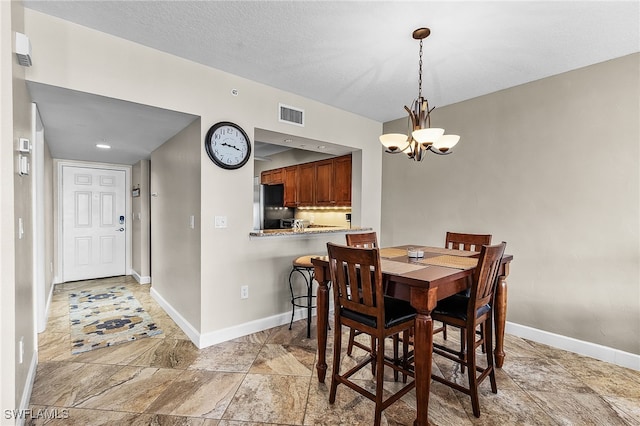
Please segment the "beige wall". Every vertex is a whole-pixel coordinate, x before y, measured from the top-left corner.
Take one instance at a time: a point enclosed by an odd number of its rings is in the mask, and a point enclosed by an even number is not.
[[[188,113],[202,117],[199,139],[201,178],[201,209],[195,223],[200,227],[201,249],[201,281],[199,294],[191,296],[189,309],[180,306],[179,313],[193,321],[202,313],[201,322],[190,324],[202,333],[209,333],[248,322],[287,312],[290,306],[286,281],[293,256],[325,250],[326,239],[273,239],[257,241],[249,238],[253,220],[253,160],[239,170],[224,170],[214,165],[204,151],[202,142],[209,128],[218,121],[233,121],[244,129],[253,141],[256,128],[347,146],[356,150],[361,149],[355,170],[362,174],[362,192],[355,195],[357,203],[354,225],[364,224],[378,229],[380,222],[381,152],[374,143],[382,130],[381,124],[304,98],[244,79],[30,10],[25,10],[26,26],[37,62],[28,71],[27,78],[33,81]],[[305,128],[277,122],[277,109],[280,102],[305,109]],[[152,286],[156,287],[161,278],[156,275],[156,233],[152,229]],[[228,228],[214,229],[214,216],[227,216]],[[250,284],[250,299],[240,300],[240,285]],[[171,257],[163,267],[185,271],[176,259]],[[186,285],[183,281],[171,282],[172,291],[179,292],[179,286]],[[151,160],[152,177],[157,167]],[[236,89],[240,95],[232,96],[231,89]],[[179,305],[187,301],[168,300]],[[252,259],[251,267],[247,267],[247,259]],[[172,226],[183,226],[180,221]]]
[[[635,54],[434,110],[432,124],[463,137],[452,155],[441,157],[431,155],[422,163],[413,163],[401,156],[385,155],[383,161],[383,199],[382,244],[427,243],[442,246],[446,231],[492,233],[495,242],[507,241],[507,252],[514,254],[509,283],[508,321],[640,355],[639,216],[639,119],[640,55]],[[385,132],[405,130],[406,120],[402,119],[385,124]],[[418,226],[411,226],[401,218],[408,214]]]
[[[201,204],[200,199],[201,179],[200,174],[200,145],[201,121],[197,119],[186,128],[153,152],[151,158],[151,198],[152,266],[152,287],[181,314],[190,324],[198,329],[201,321],[200,303],[201,255],[200,232],[201,228],[200,217]],[[195,217],[194,229],[190,228],[190,215]]]
[[[14,5],[10,2],[0,2],[0,164],[0,231],[0,329],[2,340],[0,348],[0,402],[2,407],[10,408],[15,407],[16,395],[16,370],[15,363],[16,357],[15,350],[17,346],[15,338],[16,334],[15,326],[16,320],[15,253],[14,196],[14,137],[12,87],[13,83],[12,76],[14,59],[12,46],[13,36],[11,17],[11,12]]]
[[[132,197],[132,206],[133,218],[130,218],[132,225],[132,268],[138,276],[144,280],[151,275],[150,250],[151,250],[150,231],[150,160],[142,160],[132,166],[132,188],[138,188],[140,191],[140,197]]]
[[[31,104],[25,81],[25,68],[19,65],[13,52],[15,31],[24,32],[23,8],[17,3],[2,2],[0,13],[1,48],[0,81],[2,85],[1,107],[2,125],[1,199],[2,205],[2,246],[0,275],[2,279],[2,307],[1,312],[2,346],[0,363],[2,367],[1,387],[3,408],[19,408],[27,385],[30,369],[35,367],[36,359],[34,310],[33,303],[33,236],[31,176],[19,177],[14,168],[18,155],[17,150],[19,138],[31,139]],[[18,219],[22,219],[24,234],[18,239]],[[19,341],[23,342],[24,352],[23,362],[19,361]]]
[[[44,205],[45,211],[44,215],[45,223],[45,290],[45,298],[49,298],[54,282],[54,268],[51,266],[55,265],[54,252],[54,234],[55,230],[54,213],[54,182],[53,161],[48,144],[46,142],[46,136],[45,134],[44,153]],[[48,299],[46,303],[51,303]]]

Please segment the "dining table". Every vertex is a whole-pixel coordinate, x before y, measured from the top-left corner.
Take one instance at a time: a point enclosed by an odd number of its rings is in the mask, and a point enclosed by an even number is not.
[[[427,426],[430,385],[432,368],[433,324],[430,314],[435,307],[438,301],[470,288],[473,273],[478,261],[478,252],[433,247],[414,244],[380,248],[381,266],[384,280],[387,284],[386,291],[387,295],[409,301],[417,312],[414,335],[414,350],[417,416],[414,422],[415,426]],[[329,291],[330,279],[328,256],[317,256],[311,259],[314,266],[315,278],[319,285],[317,292],[317,339],[318,351],[317,374],[319,382],[324,383],[327,369],[326,358],[327,333],[329,313]],[[498,276],[494,305],[495,343],[494,356],[496,367],[501,368],[505,360],[504,345],[507,299],[507,280],[513,255],[505,254],[502,259]]]

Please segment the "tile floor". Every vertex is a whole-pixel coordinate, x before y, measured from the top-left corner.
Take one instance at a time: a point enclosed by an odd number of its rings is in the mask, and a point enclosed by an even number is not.
[[[339,386],[335,405],[328,404],[328,386],[317,381],[315,371],[316,339],[306,339],[306,321],[295,322],[293,330],[282,326],[200,350],[195,347],[149,295],[149,285],[139,285],[130,277],[113,278],[56,285],[47,330],[40,335],[39,360],[31,401],[31,410],[58,411],[60,419],[31,419],[26,424],[69,425],[192,425],[215,426],[292,425],[371,425],[373,421],[373,403],[343,386]],[[431,425],[640,425],[640,372],[616,366],[507,335],[505,344],[507,356],[504,368],[498,371],[498,394],[491,394],[488,381],[482,384],[480,419],[473,417],[469,398],[438,383],[432,383],[429,416]],[[80,288],[103,287],[126,284],[165,333],[158,336],[71,356],[69,325],[68,292]],[[415,395],[413,391],[383,412],[383,425],[411,425],[415,416]],[[434,372],[461,377],[459,370],[444,359],[435,359]],[[368,370],[364,368],[358,376],[364,386],[373,385]],[[397,384],[390,378],[385,387],[392,390]],[[355,360],[347,358],[343,365],[352,365]],[[354,359],[364,355],[355,348]],[[454,341],[456,333],[450,333],[449,341]]]

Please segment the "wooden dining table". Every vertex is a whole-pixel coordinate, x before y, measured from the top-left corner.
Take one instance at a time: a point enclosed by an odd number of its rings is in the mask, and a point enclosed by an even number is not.
[[[439,300],[446,298],[470,287],[472,274],[477,264],[479,253],[466,251],[424,246],[418,244],[380,248],[381,266],[387,287],[387,294],[393,297],[408,300],[418,313],[415,322],[414,346],[417,416],[413,425],[428,426],[428,410],[432,365],[433,335],[433,324],[430,314]],[[324,383],[327,369],[326,358],[327,332],[329,308],[329,287],[330,277],[328,256],[320,256],[312,259],[315,272],[315,278],[319,284],[317,295],[317,334],[318,354],[317,373],[319,382]],[[495,363],[498,368],[503,366],[505,355],[503,350],[507,300],[507,278],[513,255],[505,254],[502,259],[496,291],[494,311],[495,321]],[[424,252],[424,256],[419,258],[408,257],[408,248]]]

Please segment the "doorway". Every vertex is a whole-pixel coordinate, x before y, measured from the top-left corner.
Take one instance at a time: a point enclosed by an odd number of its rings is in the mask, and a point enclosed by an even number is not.
[[[59,225],[61,237],[59,247],[62,282],[126,275],[130,268],[130,230],[128,225],[131,209],[127,191],[130,179],[130,167],[85,163],[66,163],[61,162],[58,167],[59,191]]]

